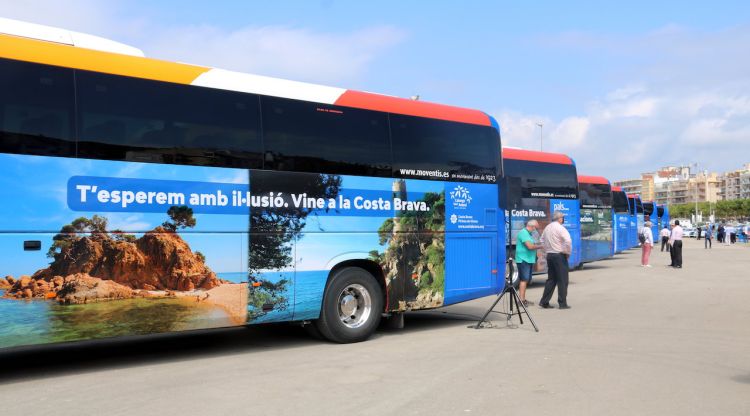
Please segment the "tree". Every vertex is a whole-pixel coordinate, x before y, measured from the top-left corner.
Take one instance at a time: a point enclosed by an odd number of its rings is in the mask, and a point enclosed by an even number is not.
[[[166,221],[161,225],[166,229],[175,233],[178,229],[190,228],[195,227],[196,221],[194,217],[192,208],[185,206],[171,206],[167,212],[168,215],[172,221]]]
[[[301,233],[312,210],[304,208],[296,208],[290,202],[288,206],[261,208],[252,208],[250,214],[249,272],[252,278],[261,270],[279,270],[291,266],[293,260],[291,254],[291,242],[297,238],[302,238]],[[282,194],[286,196],[305,193],[312,198],[335,198],[339,193],[342,180],[340,176],[334,175],[292,174],[287,175],[276,173],[272,176],[266,176],[259,171],[251,181],[251,193],[255,195],[268,195],[272,192],[276,195]]]
[[[119,229],[117,230],[113,230],[111,233],[114,240],[119,241],[134,243],[136,240],[136,236],[132,234],[128,234]]]
[[[62,227],[59,233],[53,236],[53,242],[47,253],[47,257],[54,259],[67,248],[82,237],[80,234],[87,233],[92,233],[92,238],[99,239],[104,239],[109,238],[106,228],[108,223],[107,218],[102,216],[94,215],[91,219],[84,217],[77,218],[70,223]]]

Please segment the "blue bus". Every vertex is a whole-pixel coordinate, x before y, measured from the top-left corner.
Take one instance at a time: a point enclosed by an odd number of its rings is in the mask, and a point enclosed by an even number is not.
[[[636,212],[636,226],[635,231],[636,235],[635,246],[640,247],[640,242],[637,236],[640,232],[644,225],[645,220],[644,215],[644,211],[643,204],[639,195],[633,194],[635,204]]]
[[[580,226],[581,246],[581,264],[611,257],[614,253],[613,230],[613,216],[612,193],[610,182],[605,177],[579,175]]]
[[[656,203],[652,201],[643,202],[644,218],[644,222],[647,220],[651,222],[651,230],[655,242],[658,237],[659,225],[658,211]]]
[[[614,248],[615,253],[619,253],[630,248],[630,216],[629,201],[625,192],[618,186],[613,186],[612,191],[613,232]]]
[[[638,246],[639,243],[637,234],[638,232],[638,219],[637,208],[638,204],[636,198],[636,196],[632,194],[628,194],[629,209],[630,213],[629,222],[629,237],[628,248],[630,249]]]
[[[538,221],[540,234],[549,222],[554,211],[561,211],[566,215],[564,225],[571,234],[572,243],[572,253],[569,259],[569,268],[576,268],[580,263],[580,209],[578,197],[578,183],[576,166],[573,160],[566,155],[562,154],[507,148],[503,148],[503,186],[506,190],[505,199],[501,205],[506,207],[508,240],[507,248],[509,261],[514,258],[516,236],[530,218]],[[543,273],[547,270],[545,254],[540,249],[533,273]],[[538,241],[538,235],[534,238]]]
[[[659,228],[661,229],[665,228],[670,229],[670,219],[668,207],[665,203],[657,205],[657,210],[659,221]]]
[[[500,205],[501,146],[497,122],[480,111],[251,75],[0,34],[0,198],[11,202],[0,208],[0,338],[0,348],[274,322],[295,322],[334,342],[364,341],[374,332],[383,316],[401,317],[404,311],[436,308],[500,292],[505,283],[498,271],[505,263],[504,209]],[[565,207],[575,205],[575,185],[562,196]]]

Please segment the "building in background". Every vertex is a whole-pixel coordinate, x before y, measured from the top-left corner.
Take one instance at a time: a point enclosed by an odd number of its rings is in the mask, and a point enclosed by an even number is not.
[[[722,200],[730,200],[750,198],[750,163],[746,164],[740,169],[732,171],[726,172],[720,176],[721,184],[721,192],[720,196]]]

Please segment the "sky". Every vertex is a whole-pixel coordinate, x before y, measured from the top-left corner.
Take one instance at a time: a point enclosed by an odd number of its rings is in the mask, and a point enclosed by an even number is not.
[[[605,176],[611,180],[631,178],[666,165],[697,163],[699,170],[732,171],[750,160],[750,3],[738,1],[585,2],[437,1],[425,2],[409,1],[348,2],[335,0],[262,2],[246,1],[188,2],[183,1],[0,0],[0,16],[65,28],[113,39],[142,49],[147,56],[314,83],[405,97],[419,95],[422,100],[479,109],[499,120],[503,145],[538,150],[542,133],[543,150],[567,153],[575,160],[581,174]]]

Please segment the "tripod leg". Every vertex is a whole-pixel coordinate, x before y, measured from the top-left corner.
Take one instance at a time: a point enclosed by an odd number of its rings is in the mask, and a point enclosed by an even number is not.
[[[530,314],[529,313],[525,305],[524,306],[522,302],[519,307],[523,308],[524,312],[529,319],[536,332],[539,332],[539,330]],[[517,291],[516,293],[515,291],[515,296],[518,297]],[[519,311],[519,315],[520,317],[520,313]]]
[[[486,319],[489,314],[493,311],[495,307],[500,301],[503,297],[506,294],[507,290],[502,290],[504,291],[500,293],[497,298],[490,307],[485,313],[481,319],[474,327],[475,329],[479,329],[481,325]]]
[[[520,298],[517,291],[513,287],[512,294],[512,302],[515,302],[520,324],[523,324],[523,321],[521,313],[521,309],[519,305],[521,305]],[[511,307],[511,312],[510,316],[512,317],[513,313]]]

